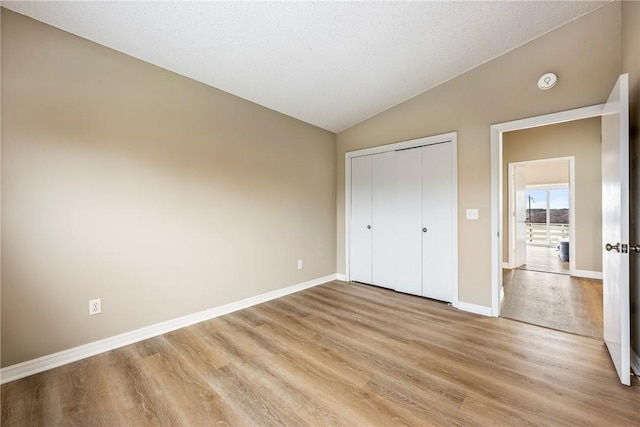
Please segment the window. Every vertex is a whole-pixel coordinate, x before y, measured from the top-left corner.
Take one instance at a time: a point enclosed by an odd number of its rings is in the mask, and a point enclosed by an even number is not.
[[[567,184],[557,184],[559,185],[535,186],[527,186],[526,196],[527,216],[527,244],[542,246],[557,247],[560,239],[569,237],[569,189]]]

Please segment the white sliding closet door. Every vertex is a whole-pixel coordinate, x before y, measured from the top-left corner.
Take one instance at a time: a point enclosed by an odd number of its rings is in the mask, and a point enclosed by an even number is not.
[[[372,156],[364,156],[351,159],[351,181],[352,185],[351,198],[350,248],[349,254],[350,260],[350,280],[371,284],[372,280],[372,168]]]
[[[423,148],[414,148],[396,152],[395,197],[395,238],[393,243],[396,262],[396,271],[394,285],[395,290],[416,295],[422,295],[422,180],[422,157],[420,152]]]
[[[451,302],[453,298],[453,262],[454,258],[453,223],[456,219],[456,212],[452,212],[452,143],[442,143],[422,147],[422,198],[423,202],[422,213],[422,227],[427,229],[422,234],[422,296],[444,301]]]
[[[384,152],[365,150],[358,156],[346,154],[350,169],[350,186],[349,249],[349,280],[370,284],[443,301],[457,303],[457,203],[456,150],[455,133],[441,136],[423,138],[411,141],[413,144],[400,143],[388,146]]]
[[[396,247],[394,230],[396,226],[395,188],[395,151],[372,155],[372,219],[372,251],[372,282],[367,282],[379,286],[393,289],[397,272],[396,263]]]

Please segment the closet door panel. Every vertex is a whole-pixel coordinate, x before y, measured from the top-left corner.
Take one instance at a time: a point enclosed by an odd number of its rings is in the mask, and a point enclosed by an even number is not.
[[[396,265],[395,243],[394,232],[396,218],[395,209],[395,168],[394,164],[395,152],[386,152],[372,156],[372,174],[373,178],[372,195],[372,215],[373,219],[372,230],[372,266],[373,272],[372,277],[374,285],[393,289],[397,270]]]
[[[395,290],[416,295],[422,295],[422,176],[422,157],[420,148],[396,151],[395,196],[394,249],[396,273],[394,278]]]
[[[444,301],[451,302],[453,295],[453,223],[456,219],[456,213],[452,211],[452,143],[443,143],[426,146],[422,148],[423,175],[423,188],[422,226],[428,230],[422,234],[422,259],[423,273],[422,286],[423,296]]]
[[[372,156],[355,157],[351,161],[351,212],[349,258],[350,280],[371,284],[372,280],[372,232],[371,228],[372,222]]]

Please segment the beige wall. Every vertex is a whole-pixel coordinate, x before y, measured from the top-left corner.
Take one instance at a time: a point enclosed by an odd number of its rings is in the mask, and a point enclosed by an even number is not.
[[[124,332],[335,273],[336,135],[2,9],[2,367]],[[88,317],[88,299],[102,298],[103,314]],[[304,269],[297,270],[297,259],[304,259]]]
[[[622,50],[621,73],[629,73],[630,91],[630,129],[631,167],[631,244],[640,244],[640,2],[634,1],[624,1],[622,5]],[[631,319],[632,347],[639,356],[640,354],[640,255],[633,253],[630,255],[631,267]]]
[[[618,1],[339,134],[337,153],[334,135],[195,82],[35,22],[2,9],[2,367],[56,351],[335,272],[344,272],[344,152],[456,130],[459,138],[459,180],[460,300],[490,306],[489,124],[604,102],[620,70],[631,73],[632,148],[637,147],[640,121],[640,3]],[[640,342],[640,280],[634,275],[634,349]],[[537,90],[534,82],[546,70],[560,75],[558,86],[548,93]],[[103,315],[87,317],[88,298],[103,297]],[[480,221],[464,220],[465,208],[480,207]],[[305,259],[305,270],[294,269],[297,258]],[[633,192],[640,200],[636,171]],[[635,208],[636,230],[640,222],[639,209]],[[640,150],[634,150],[636,164],[640,163]],[[333,235],[337,219],[337,240]]]
[[[503,133],[503,193],[504,197],[503,212],[503,248],[504,262],[508,261],[507,251],[509,238],[507,197],[508,193],[507,163],[551,158],[575,156],[575,199],[576,203],[575,216],[576,235],[573,244],[576,250],[574,268],[582,270],[602,272],[602,252],[601,245],[602,237],[601,168],[601,121],[598,117],[548,126]]]
[[[605,101],[620,72],[620,3],[612,3],[595,12],[568,24],[502,56],[380,114],[339,134],[337,157],[338,172],[337,211],[337,264],[339,273],[345,273],[344,152],[451,131],[458,131],[459,235],[459,296],[461,301],[487,306],[491,306],[490,145],[489,125],[522,118],[597,104]],[[554,90],[540,91],[536,85],[539,76],[548,71],[554,71],[560,78]],[[463,219],[466,208],[479,208],[480,220]]]

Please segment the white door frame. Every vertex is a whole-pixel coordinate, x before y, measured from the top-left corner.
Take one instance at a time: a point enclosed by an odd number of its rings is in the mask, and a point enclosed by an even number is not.
[[[502,282],[502,264],[503,254],[501,230],[503,225],[502,210],[503,202],[502,187],[503,183],[502,162],[502,133],[504,132],[538,127],[594,117],[598,117],[602,115],[604,104],[600,104],[591,106],[512,121],[496,124],[490,126],[491,144],[491,249],[492,256],[491,277],[492,296],[491,301],[491,315],[495,317],[499,316],[500,303],[503,295]]]
[[[568,162],[569,166],[569,181],[568,185],[569,189],[569,239],[570,243],[569,248],[569,271],[570,275],[576,275],[575,267],[576,263],[575,252],[576,247],[575,243],[575,156],[562,157],[514,162],[509,163],[508,190],[508,198],[509,202],[508,211],[510,214],[514,208],[513,196],[515,183],[513,183],[511,171],[513,167],[532,165],[544,163],[563,162]],[[508,215],[508,227],[509,233],[508,246],[508,268],[514,268],[515,260],[513,254],[513,249],[515,245],[515,222],[512,215]]]
[[[349,263],[350,245],[351,194],[351,158],[404,149],[412,148],[439,143],[448,142],[452,143],[452,157],[451,161],[452,171],[452,211],[456,213],[456,219],[453,223],[453,293],[452,306],[458,307],[458,223],[457,218],[458,208],[457,147],[457,131],[448,133],[431,136],[405,141],[352,151],[345,153],[345,281],[350,282],[350,267]]]

